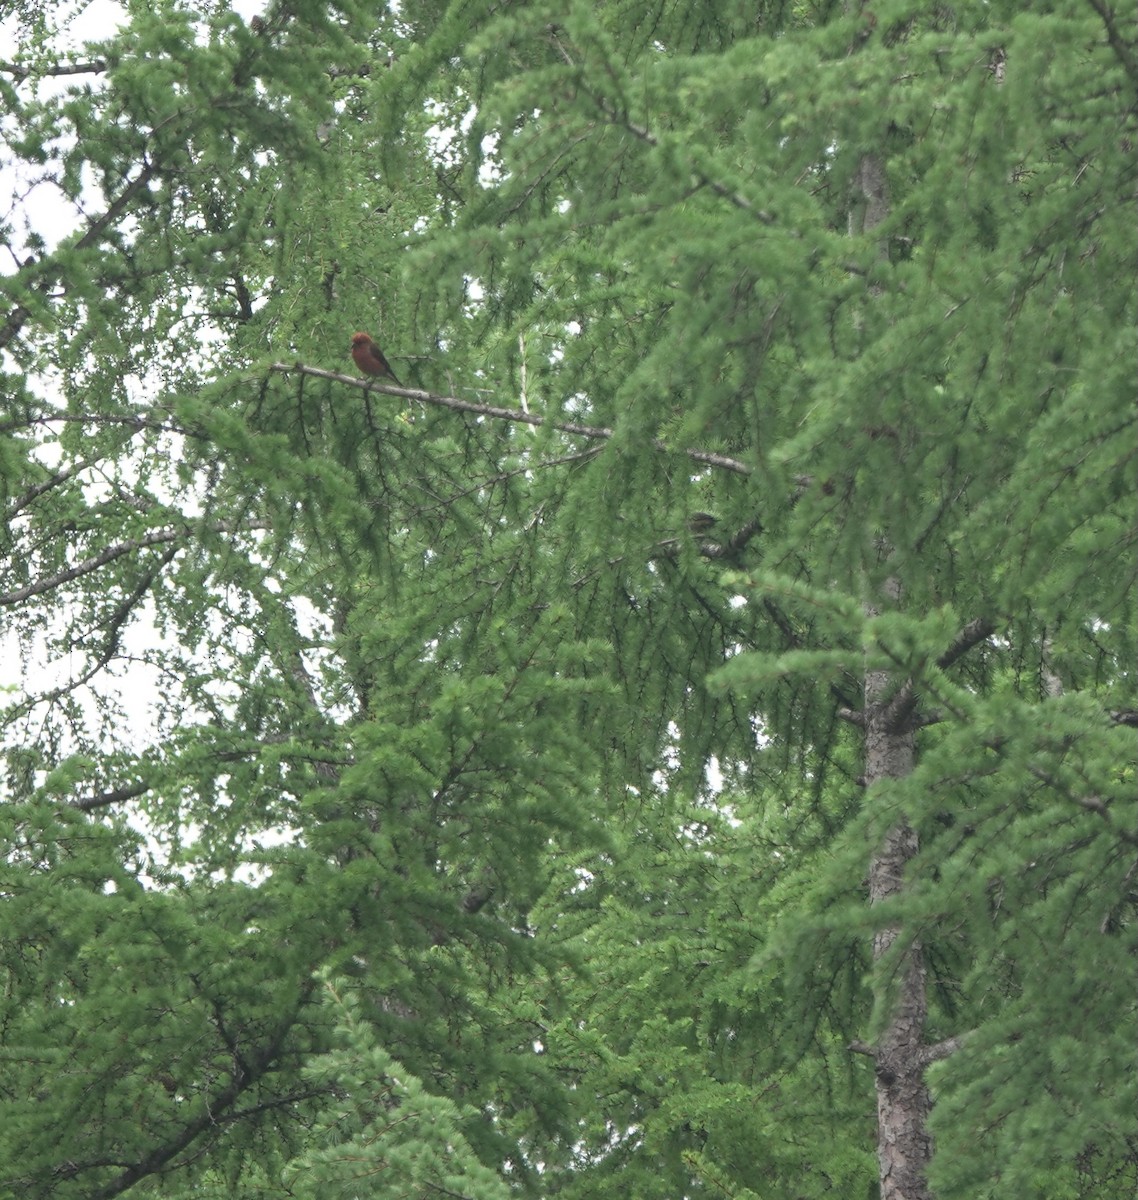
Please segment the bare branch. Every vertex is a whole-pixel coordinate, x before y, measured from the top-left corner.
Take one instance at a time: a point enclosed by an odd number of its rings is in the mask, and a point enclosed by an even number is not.
[[[943,1060],[960,1050],[964,1045],[968,1035],[964,1034],[955,1036],[934,1044],[922,1047],[918,1054],[920,1062],[923,1068],[934,1062]]]
[[[50,76],[54,77],[84,74],[97,74],[105,72],[108,66],[105,60],[98,59],[85,62],[67,63],[58,63],[45,66],[39,65],[31,67],[9,62],[0,62],[0,72],[11,76],[17,84],[32,76],[41,77]]]
[[[107,792],[97,793],[91,796],[74,800],[72,806],[84,812],[90,812],[118,804],[145,794],[151,789],[152,784],[148,782],[142,782],[124,786]]]

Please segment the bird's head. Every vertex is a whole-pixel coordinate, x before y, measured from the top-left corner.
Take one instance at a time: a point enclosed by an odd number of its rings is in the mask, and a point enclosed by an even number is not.
[[[357,332],[352,335],[351,344],[354,347],[362,345],[369,345],[372,339],[368,333],[364,332]]]

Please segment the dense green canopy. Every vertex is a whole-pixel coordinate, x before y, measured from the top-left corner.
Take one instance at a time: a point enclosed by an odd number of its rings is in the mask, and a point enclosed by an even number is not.
[[[0,610],[4,639],[0,902],[0,1198],[201,1197],[654,1197],[1124,1200],[1138,1187],[1135,581],[1138,49],[1129,17],[1104,0],[1033,5],[436,3],[398,6],[277,0],[248,21],[222,1],[127,0],[118,32],[77,43],[69,4],[7,5],[0,83],[7,205],[0,307]],[[372,333],[406,387],[360,378],[347,352],[353,331]]]

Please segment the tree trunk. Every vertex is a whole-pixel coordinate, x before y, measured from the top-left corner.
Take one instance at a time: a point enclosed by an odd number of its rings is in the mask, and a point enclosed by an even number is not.
[[[895,959],[898,928],[889,925],[875,934],[873,953],[877,991],[890,990],[890,1020],[870,1053],[874,1057],[878,1114],[877,1145],[881,1200],[932,1200],[926,1179],[933,1146],[927,1128],[931,1103],[924,1077],[925,1065],[924,1039],[927,1011],[926,973],[921,944],[915,940]],[[865,781],[867,788],[880,780],[905,778],[912,772],[915,752],[912,714],[915,702],[910,683],[887,671],[867,671],[864,684]],[[903,891],[906,867],[918,850],[918,835],[903,816],[875,852],[869,868],[869,899],[872,906],[898,895]],[[850,236],[869,235],[889,216],[889,198],[885,164],[877,154],[863,155],[854,181],[855,195],[848,219]],[[886,582],[883,599],[892,606],[902,598],[903,587],[899,579]],[[888,244],[882,239],[877,250],[881,258],[888,258]],[[879,553],[889,553],[886,541],[878,544]],[[888,975],[884,969],[886,959],[893,965]]]
[[[931,1103],[924,1079],[924,1035],[927,1010],[926,975],[921,944],[915,941],[900,954],[891,982],[879,972],[878,987],[894,986],[889,1022],[872,1051],[876,1068],[879,1176],[882,1200],[930,1200],[926,1174],[933,1146],[926,1127]],[[888,672],[868,672],[865,681],[865,775],[867,785],[879,780],[903,778],[912,771],[915,739],[906,715],[900,729],[893,728],[899,706],[889,701],[897,683]],[[879,904],[903,891],[906,866],[919,849],[916,831],[903,819],[891,829],[875,853],[869,869],[869,903]],[[873,954],[876,967],[893,954],[898,930],[890,925],[875,934]]]

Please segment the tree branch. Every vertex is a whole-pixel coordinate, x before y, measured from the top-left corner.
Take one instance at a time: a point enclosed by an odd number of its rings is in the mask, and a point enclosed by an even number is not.
[[[204,440],[204,434],[168,421],[162,421],[132,413],[72,413],[45,411],[38,413],[29,413],[15,419],[0,423],[0,433],[6,433],[30,428],[34,426],[67,423],[125,427],[135,432],[146,430],[171,433]]]
[[[967,1039],[967,1033],[949,1038],[937,1043],[923,1047],[919,1052],[919,1057],[922,1067],[927,1066],[934,1062],[943,1060],[961,1049]]]
[[[1117,824],[1113,819],[1108,805],[1097,795],[1079,795],[1045,769],[1028,763],[1027,771],[1045,785],[1053,789],[1071,802],[1088,811],[1097,814],[1114,834],[1130,844],[1138,845],[1138,834]]]
[[[62,586],[77,578],[91,573],[123,556],[151,546],[167,544],[189,538],[194,532],[194,526],[188,525],[182,528],[157,530],[141,537],[113,544],[72,567],[8,593],[0,593],[0,606],[14,605]],[[218,521],[206,523],[203,527],[216,533],[231,533],[270,529],[271,523],[261,520],[251,520],[240,524]]]
[[[678,557],[681,546],[694,537],[700,557],[710,560],[732,559],[740,553],[755,536],[763,531],[762,523],[757,517],[745,522],[727,541],[720,541],[689,528],[689,534],[685,537],[674,536],[666,538],[657,543],[659,557],[673,560]],[[610,560],[610,565],[623,560],[618,558]]]
[[[973,620],[963,627],[946,651],[936,661],[939,668],[946,669],[954,663],[976,645],[984,641],[995,629],[995,623],[987,618],[981,617]]]
[[[145,794],[153,785],[147,781],[118,788],[107,792],[98,793],[86,798],[77,799],[72,802],[72,806],[84,812],[90,812],[129,800]]]
[[[296,373],[341,383],[367,391],[371,390],[444,408],[535,427],[547,426],[572,435],[598,440],[612,439],[616,433],[612,428],[552,419],[527,411],[459,399],[422,390],[377,383],[341,373],[308,366],[302,363],[289,364],[278,362],[270,365],[269,370],[284,374]],[[753,475],[753,468],[744,462],[716,453],[687,448],[680,451],[658,439],[651,443],[653,448],[664,453],[682,453],[694,461],[745,476]]]
[[[911,719],[916,709],[918,700],[912,677],[906,679],[894,694],[881,714],[880,721],[882,728],[892,733],[910,732],[913,727]]]
[[[1104,0],[1088,0],[1088,2],[1102,20],[1107,34],[1108,41],[1118,60],[1132,80],[1138,83],[1138,61],[1133,52],[1133,47],[1127,44],[1118,31],[1113,11]]]
[[[97,59],[86,62],[60,63],[32,68],[9,62],[0,62],[0,72],[10,75],[18,85],[29,77],[62,76],[104,73],[108,68],[105,60]]]
[[[91,812],[130,800],[145,794],[155,786],[153,780],[141,780],[134,783],[69,801],[71,806],[85,812]],[[218,763],[238,763],[247,761],[266,747],[288,747],[294,744],[294,738],[282,736],[278,738],[266,738],[256,742],[244,750],[212,751],[211,761]],[[281,757],[292,762],[312,764],[317,773],[324,767],[339,771],[354,764],[354,758],[331,759],[298,752],[285,754]]]
[[[932,1063],[946,1058],[961,1049],[969,1034],[961,1034],[918,1049],[917,1056],[922,1069]],[[863,1041],[855,1040],[847,1044],[847,1049],[852,1052],[876,1059],[878,1054],[876,1049]]]
[[[748,213],[764,224],[774,224],[774,218],[772,214],[755,206],[752,201],[740,192],[717,180],[692,165],[692,176],[698,185],[706,187],[741,211]],[[644,126],[638,124],[619,112],[607,99],[589,88],[582,78],[581,87],[609,121],[623,129],[652,148],[659,148],[660,139]],[[550,25],[548,31],[552,42],[568,66],[577,67],[559,36],[558,26]]]
[[[81,675],[44,693],[27,698],[4,716],[7,721],[36,706],[51,703],[83,686],[111,662],[118,653],[121,631],[134,608],[146,595],[160,572],[180,551],[181,547],[176,545],[167,548],[160,557],[158,562],[145,572],[134,588],[117,604],[105,626],[105,634],[101,649],[95,658]]]
[[[21,495],[15,498],[5,511],[3,517],[3,524],[8,526],[16,516],[42,495],[63,484],[101,460],[101,456],[97,458],[79,460],[71,465],[52,474],[45,480],[29,488]]]
[[[132,1188],[135,1184],[169,1165],[172,1159],[187,1148],[202,1134],[211,1128],[217,1129],[241,1096],[269,1071],[280,1055],[286,1038],[293,1027],[314,986],[314,981],[310,980],[305,985],[291,1010],[275,1029],[267,1042],[258,1048],[250,1058],[247,1069],[240,1067],[231,1074],[228,1084],[202,1104],[197,1115],[190,1119],[176,1134],[121,1172],[117,1177],[101,1187],[93,1187],[87,1194],[90,1200],[111,1200]],[[76,1174],[74,1167],[60,1166],[55,1174],[66,1177]]]
[[[100,239],[105,231],[122,217],[138,194],[147,187],[156,170],[156,164],[146,162],[132,181],[126,185],[115,200],[111,202],[103,213],[89,220],[85,232],[68,250],[73,251],[86,249]],[[11,311],[0,330],[0,350],[6,349],[30,317],[30,311],[18,303]],[[48,260],[46,265],[42,262],[32,264],[31,271],[35,286],[45,292],[59,280],[62,273],[57,260]]]

